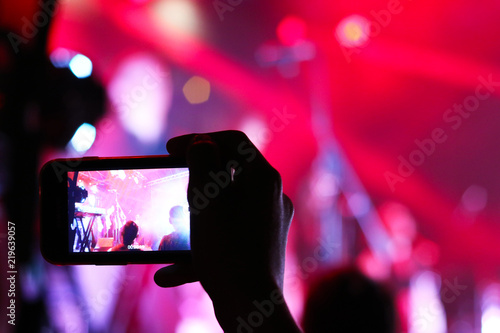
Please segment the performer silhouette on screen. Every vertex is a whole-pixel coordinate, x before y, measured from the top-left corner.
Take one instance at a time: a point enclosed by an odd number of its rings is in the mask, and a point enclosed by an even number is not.
[[[173,232],[165,236],[161,239],[160,244],[158,250],[190,250],[189,235],[186,218],[184,211],[182,206],[175,206],[171,208],[169,215],[170,215],[169,220],[170,224],[173,226],[174,230]]]
[[[109,216],[110,221],[111,223],[111,227],[115,241],[120,237],[118,237],[126,219],[126,218],[125,214],[118,201],[118,193],[114,190],[109,191],[115,193],[115,203],[111,208],[112,210]]]
[[[120,239],[121,237],[121,243],[111,248],[109,251],[140,251],[140,248],[133,248],[133,243],[138,234],[138,228],[137,224],[133,221],[129,221],[125,223],[122,229]]]

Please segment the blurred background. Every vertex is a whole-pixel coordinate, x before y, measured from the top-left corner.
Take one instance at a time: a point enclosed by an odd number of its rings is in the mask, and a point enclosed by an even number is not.
[[[398,311],[400,332],[459,333],[467,332],[500,333],[500,157],[497,150],[500,145],[500,2],[492,0],[481,1],[380,0],[375,1],[147,0],[121,0],[0,1],[0,219],[2,227],[0,237],[2,278],[7,276],[7,221],[16,224],[16,326],[9,325],[3,314],[1,332],[220,332],[210,301],[199,284],[160,290],[153,281],[156,265],[116,267],[57,267],[41,259],[38,240],[38,171],[43,163],[55,157],[145,155],[164,153],[167,138],[186,133],[236,129],[244,131],[283,177],[285,192],[293,199],[296,211],[289,238],[284,294],[295,317],[300,321],[310,280],[323,271],[349,264],[392,289]],[[10,303],[8,279],[0,281],[2,313]]]

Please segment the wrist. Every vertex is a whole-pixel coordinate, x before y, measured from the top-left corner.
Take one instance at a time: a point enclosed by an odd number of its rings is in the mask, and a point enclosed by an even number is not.
[[[280,332],[300,332],[287,306],[281,289],[275,283],[268,283],[248,288],[229,288],[222,293],[223,296],[211,297],[213,302],[215,314],[219,323],[225,332],[251,333]]]

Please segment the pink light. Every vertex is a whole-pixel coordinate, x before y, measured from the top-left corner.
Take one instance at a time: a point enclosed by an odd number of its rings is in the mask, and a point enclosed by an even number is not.
[[[416,244],[413,255],[414,259],[424,266],[432,266],[438,263],[440,255],[440,251],[439,246],[435,243],[429,240],[422,240]]]
[[[108,85],[108,92],[110,99],[125,130],[137,138],[138,141],[147,144],[153,143],[160,139],[165,126],[166,126],[167,116],[171,101],[172,90],[170,72],[162,62],[153,56],[146,54],[135,54],[122,61]]]
[[[277,34],[280,41],[285,45],[293,45],[305,38],[306,30],[306,26],[304,21],[296,17],[288,16],[282,19],[277,28]]]
[[[363,252],[358,256],[356,260],[357,264],[361,271],[371,278],[377,280],[382,280],[387,279],[390,275],[390,267],[387,262],[382,260],[378,257],[372,252],[367,250]]]
[[[368,42],[370,30],[370,24],[369,20],[362,16],[358,15],[350,15],[339,22],[336,28],[334,33],[336,38],[340,44],[346,47],[359,47],[363,46]]]
[[[265,43],[259,47],[255,55],[257,60],[261,66],[269,66],[275,64],[279,60],[281,55],[279,46],[274,43]]]

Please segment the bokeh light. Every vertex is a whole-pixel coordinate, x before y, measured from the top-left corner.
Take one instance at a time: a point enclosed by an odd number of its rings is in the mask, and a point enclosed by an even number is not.
[[[466,189],[466,190],[463,194],[461,200],[463,207],[467,212],[472,213],[477,213],[481,211],[486,207],[488,199],[488,194],[485,188],[477,185],[472,185]]]
[[[77,129],[74,135],[70,141],[70,145],[75,151],[81,154],[85,153],[85,152],[91,148],[95,140],[96,136],[96,129],[92,124],[84,123]]]
[[[70,51],[64,48],[59,47],[52,51],[50,55],[50,59],[55,68],[63,68],[68,67],[70,62],[72,58],[72,55]]]
[[[300,41],[304,39],[306,34],[306,26],[305,22],[301,19],[297,17],[293,16],[288,16],[281,20],[277,28],[277,35],[280,41],[285,45],[293,45]]]
[[[194,3],[190,0],[159,0],[161,1],[152,2],[151,7],[152,12],[151,12],[154,23],[166,31],[172,33],[195,34],[199,33],[200,25],[200,18]]]
[[[112,79],[109,84],[108,91],[109,97],[115,108],[119,119],[126,131],[134,136],[141,142],[145,144],[155,143],[161,135],[166,125],[166,119],[171,101],[171,82],[170,73],[167,67],[155,57],[148,54],[136,54],[128,57],[120,63]]]
[[[354,14],[347,17],[340,21],[335,30],[334,33],[337,40],[340,44],[346,47],[360,47],[365,45],[369,41],[370,24],[369,20],[363,16]]]
[[[205,102],[209,100],[211,88],[209,81],[199,76],[193,76],[185,83],[182,90],[185,97],[189,103],[194,104],[200,104]]]
[[[481,333],[493,333],[500,332],[500,283],[491,283],[483,290],[481,309],[482,309],[481,324]]]
[[[69,67],[72,72],[76,77],[80,79],[89,77],[92,73],[93,66],[91,60],[87,57],[81,54],[77,54],[71,59],[69,63]]]

